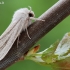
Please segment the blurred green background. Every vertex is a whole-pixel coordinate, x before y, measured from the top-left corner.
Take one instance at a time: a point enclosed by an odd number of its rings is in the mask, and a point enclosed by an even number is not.
[[[38,17],[53,5],[59,0],[0,0],[0,31],[0,36],[2,33],[7,27],[10,23],[12,18],[12,16],[14,12],[15,11],[20,8],[22,8],[26,7],[31,6],[33,11],[35,12],[36,17]],[[70,22],[69,24],[70,17],[69,16],[65,19],[58,25],[53,29],[46,35],[40,40],[36,43],[41,45],[40,50],[41,51],[48,47],[57,40],[59,39],[60,40],[63,36],[65,33],[70,31]],[[21,61],[14,64],[8,68],[6,69],[9,70],[52,70],[50,66],[43,66],[39,65],[36,63],[32,61],[26,60],[22,61]],[[1,3],[5,3],[3,4],[1,4]]]

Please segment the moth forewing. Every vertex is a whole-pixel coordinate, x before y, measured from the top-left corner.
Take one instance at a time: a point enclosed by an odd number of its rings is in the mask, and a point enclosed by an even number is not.
[[[10,29],[12,30],[8,33],[10,34],[7,34],[6,38],[7,38],[5,42],[7,43],[5,45],[5,43],[1,46],[2,48],[0,52],[0,60],[2,60],[6,55],[12,46],[14,42],[19,35],[22,30],[23,26],[21,20],[20,21],[16,23],[16,25],[12,28],[14,29]],[[3,38],[3,40],[4,40],[4,39]]]

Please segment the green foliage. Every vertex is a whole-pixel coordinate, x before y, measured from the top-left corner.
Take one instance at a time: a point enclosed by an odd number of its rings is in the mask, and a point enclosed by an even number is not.
[[[38,49],[39,45],[34,47],[34,48],[29,51],[25,57],[25,59],[33,60],[34,61],[42,65],[46,65],[44,66],[50,65],[54,70],[58,69],[59,70],[70,70],[70,32],[68,32],[68,34],[67,32],[59,43],[58,41],[53,44],[48,48],[41,52],[36,53],[39,48]]]

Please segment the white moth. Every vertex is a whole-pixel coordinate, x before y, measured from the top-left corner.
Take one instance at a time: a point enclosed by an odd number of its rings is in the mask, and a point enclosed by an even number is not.
[[[37,19],[33,17],[35,16],[33,11],[32,11],[30,7],[30,11],[28,8],[22,8],[18,10],[14,13],[13,18],[10,25],[8,27],[0,37],[0,60],[2,60],[4,58],[11,48],[13,44],[22,31],[25,30],[27,31],[27,27],[31,24],[31,20],[37,20]],[[27,34],[29,38],[30,38],[28,34],[28,31]]]

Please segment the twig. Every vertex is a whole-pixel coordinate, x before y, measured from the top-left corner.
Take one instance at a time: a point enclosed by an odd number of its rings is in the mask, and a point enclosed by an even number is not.
[[[59,1],[47,11],[42,15],[38,18],[40,18],[45,20],[45,22],[37,21],[32,24],[28,29],[29,34],[31,38],[32,39],[29,39],[26,33],[27,32],[22,32],[20,38],[19,37],[20,42],[18,48],[17,47],[17,43],[15,42],[11,49],[5,58],[1,61],[0,62],[0,70],[4,70],[8,67],[14,63],[23,55],[24,55],[24,53],[28,51],[35,43],[47,33],[58,24],[60,23],[58,22],[60,22],[70,14],[70,0],[61,0]]]

